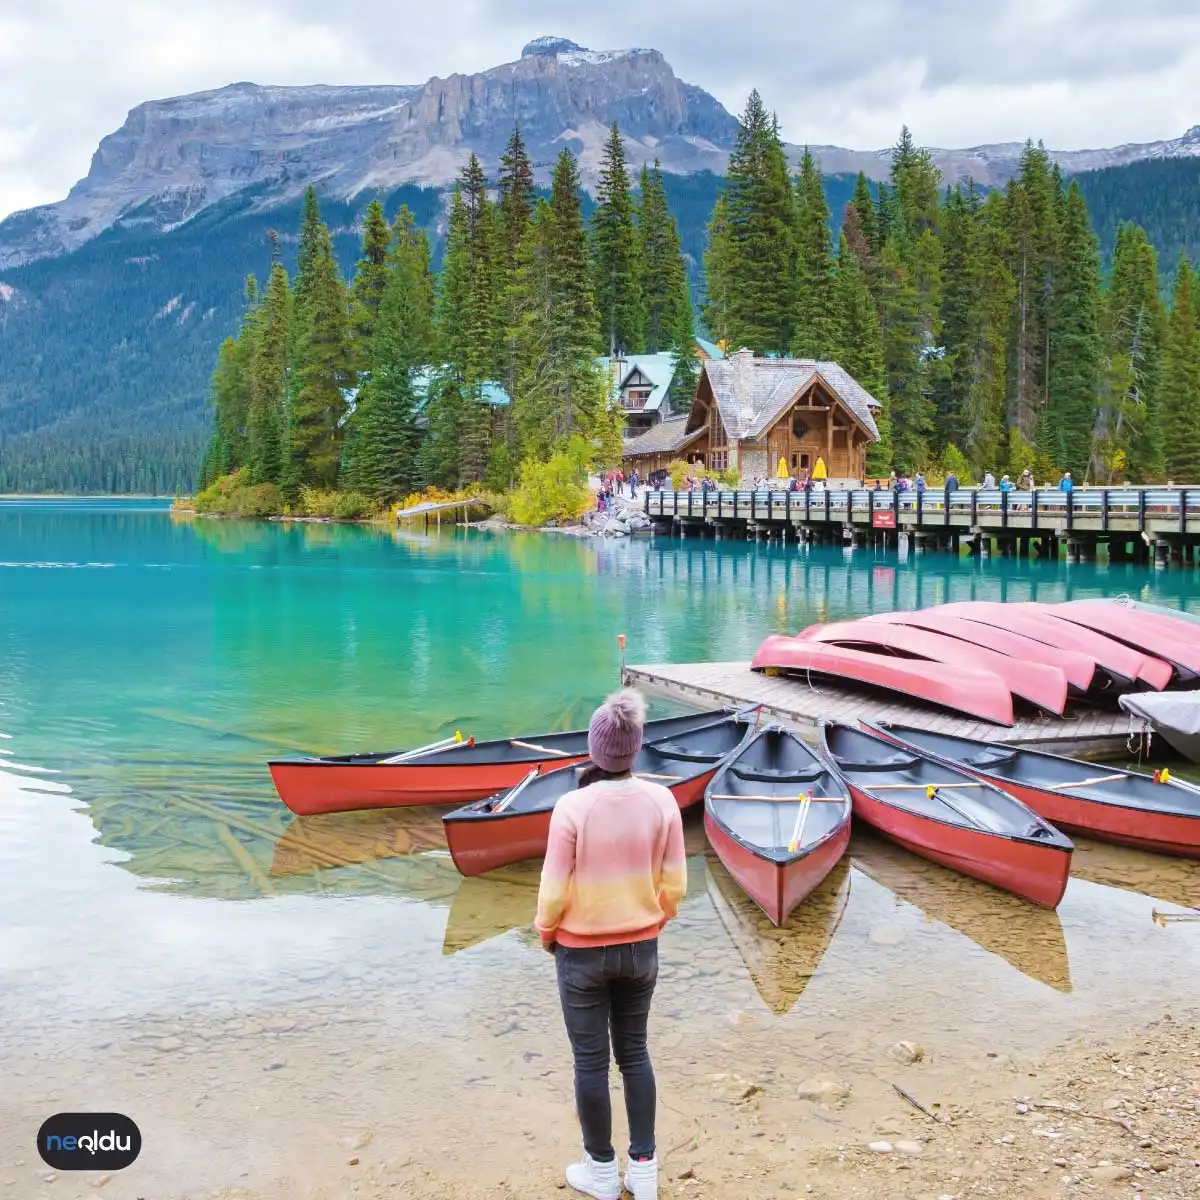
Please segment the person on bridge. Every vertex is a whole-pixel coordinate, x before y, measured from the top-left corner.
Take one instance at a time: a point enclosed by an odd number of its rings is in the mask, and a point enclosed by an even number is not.
[[[1006,473],[1001,478],[999,485],[999,490],[1004,493],[1012,492],[1014,490],[1014,486],[1010,478]]]
[[[951,493],[957,491],[959,487],[959,480],[955,472],[952,470],[947,473],[944,486],[946,493]]]
[[[927,484],[923,472],[919,470],[916,474],[914,485],[915,492],[919,495],[923,495],[926,490]]]
[[[995,475],[990,471],[985,473],[981,487],[986,490],[990,490],[995,489],[996,485]]]
[[[1065,493],[1069,493],[1073,492],[1073,483],[1072,476],[1070,471],[1065,471],[1062,476],[1059,483],[1059,490]]]

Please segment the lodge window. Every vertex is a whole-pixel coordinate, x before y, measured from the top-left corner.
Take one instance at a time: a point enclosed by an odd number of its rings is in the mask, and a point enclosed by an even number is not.
[[[793,452],[791,456],[791,465],[793,474],[810,469],[810,454]]]
[[[710,465],[710,469],[716,471],[723,471],[728,469],[729,459],[729,453],[726,449],[725,451],[714,451],[709,454]]]
[[[644,408],[650,396],[650,390],[646,389],[635,389],[627,392],[625,399],[625,407],[629,408],[638,409]]]

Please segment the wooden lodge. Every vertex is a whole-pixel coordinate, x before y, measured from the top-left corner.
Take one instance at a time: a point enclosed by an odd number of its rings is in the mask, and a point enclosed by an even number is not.
[[[704,361],[690,414],[665,419],[642,435],[625,439],[623,455],[625,470],[637,469],[643,478],[680,458],[716,470],[736,469],[743,479],[779,476],[781,459],[789,476],[802,479],[822,459],[830,481],[860,482],[865,476],[867,446],[879,439],[874,417],[880,404],[836,362],[758,357],[745,348],[724,359]]]

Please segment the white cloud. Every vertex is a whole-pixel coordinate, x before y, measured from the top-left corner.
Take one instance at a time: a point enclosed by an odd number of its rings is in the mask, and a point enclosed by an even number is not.
[[[60,198],[85,171],[99,139],[119,126],[130,108],[145,100],[247,80],[274,83],[414,83],[434,75],[476,71],[516,57],[523,42],[540,33],[558,33],[599,49],[639,44],[660,48],[682,77],[708,89],[736,112],[753,86],[778,113],[788,140],[870,147],[890,144],[903,121],[930,145],[956,146],[1039,136],[1056,147],[1092,147],[1175,136],[1200,120],[1200,4],[1180,0],[998,0],[987,7],[939,0],[745,0],[732,21],[727,0],[618,0],[565,15],[560,0],[446,0],[440,5],[396,5],[394,0],[359,0],[352,10],[332,0],[173,0],[5,0],[0,31],[0,213]]]

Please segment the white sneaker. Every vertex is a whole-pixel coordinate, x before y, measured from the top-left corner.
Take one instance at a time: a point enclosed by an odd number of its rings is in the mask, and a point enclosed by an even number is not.
[[[625,1189],[632,1194],[635,1200],[658,1200],[658,1164],[656,1156],[648,1160],[641,1161],[630,1158],[624,1181]]]
[[[566,1167],[566,1180],[569,1186],[575,1190],[598,1200],[621,1200],[621,1184],[618,1165],[615,1156],[610,1162],[598,1162],[585,1152],[581,1162]],[[656,1195],[655,1190],[646,1194],[653,1199]]]

